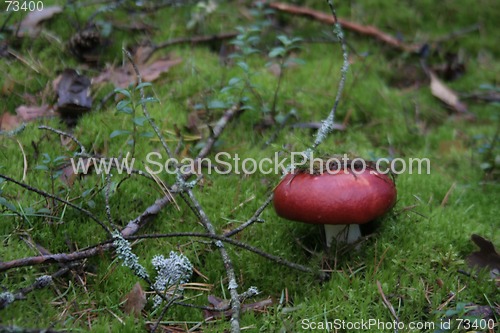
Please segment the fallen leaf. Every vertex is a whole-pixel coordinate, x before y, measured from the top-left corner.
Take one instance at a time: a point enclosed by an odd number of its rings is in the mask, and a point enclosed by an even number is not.
[[[149,45],[142,45],[138,47],[137,48],[134,53],[134,62],[137,64],[141,64],[146,63],[153,53],[155,49],[155,48]]]
[[[28,36],[32,37],[36,37],[40,30],[39,24],[43,21],[51,18],[55,15],[63,11],[62,7],[58,6],[48,6],[50,7],[45,7],[40,11],[36,10],[36,11],[29,12],[21,22],[19,26],[17,37],[21,37]]]
[[[19,117],[24,121],[26,122],[31,121],[35,119],[52,115],[52,110],[50,106],[45,104],[44,105],[38,106],[27,106],[23,105],[16,108],[16,112]]]
[[[105,82],[111,82],[116,86],[114,87],[124,88],[128,87],[130,83],[136,83],[137,79],[136,73],[131,65],[127,64],[125,66],[116,68],[108,68],[95,78],[93,79],[93,83],[97,84]],[[136,64],[144,82],[149,82],[154,81],[162,74],[168,71],[172,67],[181,63],[183,61],[179,58],[166,58],[144,64],[138,63]]]
[[[12,114],[8,112],[6,112],[1,115],[0,116],[0,130],[4,131],[8,131],[12,130],[16,128],[22,123],[22,119],[18,116]]]
[[[455,111],[461,113],[468,113],[467,106],[459,100],[458,94],[452,90],[447,86],[431,71],[429,71],[430,82],[430,86],[432,94]]]
[[[72,163],[65,166],[60,169],[61,173],[60,178],[64,183],[71,187],[78,176],[89,174],[90,174],[89,170],[94,166],[93,159],[86,158],[82,158],[83,165],[88,166],[86,174],[82,172],[80,173],[76,173],[75,174]]]
[[[466,305],[467,310],[466,315],[467,317],[471,317],[480,318],[484,320],[489,320],[494,319],[496,315],[495,312],[500,315],[500,308],[495,309],[487,305],[479,305],[472,303]]]
[[[478,235],[474,234],[471,236],[471,240],[480,248],[480,250],[469,255],[466,259],[469,266],[473,268],[479,269],[486,268],[490,270],[490,274],[492,278],[498,277],[500,274],[500,255],[496,251],[494,247],[493,243]]]
[[[144,81],[150,82],[155,80],[163,73],[168,71],[172,67],[176,65],[181,63],[181,61],[178,57],[177,59],[161,59],[154,62],[153,63],[143,67],[140,72]]]
[[[139,282],[137,282],[132,289],[123,299],[126,303],[123,305],[123,309],[124,313],[133,315],[138,318],[141,314],[141,312],[144,308],[146,303],[146,295]]]
[[[57,111],[61,113],[62,116],[76,116],[81,114],[90,110],[92,105],[92,98],[90,95],[90,86],[91,82],[89,78],[83,75],[78,74],[74,69],[65,69],[59,77],[54,80],[57,84],[57,93],[58,97],[57,104]]]

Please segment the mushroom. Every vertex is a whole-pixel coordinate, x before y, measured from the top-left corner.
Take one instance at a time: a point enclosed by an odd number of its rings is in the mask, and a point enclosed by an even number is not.
[[[305,170],[299,170],[285,176],[275,189],[273,203],[277,214],[286,219],[313,224],[323,224],[325,229],[326,244],[329,248],[333,238],[349,243],[353,243],[361,237],[360,224],[364,224],[382,216],[394,206],[397,194],[394,182],[388,175],[377,172],[370,163],[364,170],[359,170],[353,166],[336,166],[334,171],[309,173]]]

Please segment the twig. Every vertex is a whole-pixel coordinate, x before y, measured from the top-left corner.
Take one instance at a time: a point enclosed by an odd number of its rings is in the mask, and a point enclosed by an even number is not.
[[[110,98],[116,95],[116,92],[113,90],[107,94],[100,100],[95,109],[96,112],[100,111],[104,106]]]
[[[23,122],[20,126],[12,130],[8,131],[0,130],[0,135],[4,135],[8,137],[11,137],[16,135],[22,132],[26,128],[26,124],[24,123]]]
[[[0,178],[2,178],[19,186],[43,196],[49,198],[67,205],[83,213],[99,224],[108,234],[111,237],[111,232],[109,228],[89,211],[61,198],[36,188],[30,186],[24,183],[18,181],[10,177],[0,174]]]
[[[268,197],[264,203],[257,209],[253,216],[244,223],[238,227],[224,234],[224,237],[231,237],[236,234],[240,232],[249,226],[256,222],[263,222],[260,218],[260,216],[264,210],[269,204],[272,200],[274,195],[273,193],[268,196]]]
[[[450,187],[448,191],[446,193],[441,203],[440,207],[445,207],[449,200],[449,198],[451,194],[455,188],[456,186],[456,182],[454,182]]]
[[[238,34],[238,32],[228,32],[224,33],[203,36],[183,37],[171,39],[161,43],[151,45],[152,49],[145,59],[144,62],[146,62],[150,58],[153,53],[163,48],[175,45],[182,44],[194,44],[209,43],[220,40],[230,39],[236,37]]]
[[[105,210],[108,221],[111,226],[115,229],[116,229],[113,222],[109,200],[111,187],[111,176],[108,172],[105,179],[106,180],[105,189]]]
[[[207,141],[195,159],[195,163],[191,163],[196,165],[198,161],[206,157],[213,147],[213,146],[222,133],[226,126],[229,122],[231,120],[241,112],[239,104],[235,104],[223,114],[223,115],[217,122],[213,129],[211,136],[207,140]],[[190,170],[189,175],[185,176],[184,179],[188,179],[191,175],[197,172],[197,170]]]
[[[60,135],[68,137],[77,144],[80,148],[80,155],[87,155],[86,150],[84,146],[76,137],[69,133],[64,132],[57,129],[55,129],[51,127],[43,125],[42,125],[37,128],[39,129],[43,129],[51,131]]]
[[[158,319],[154,325],[152,327],[150,331],[152,333],[154,333],[163,319],[171,305],[175,303],[175,301],[181,298],[181,296],[175,296],[177,297],[172,297],[164,307]]]
[[[122,235],[126,238],[134,234],[145,224],[159,213],[163,207],[164,207],[172,201],[171,197],[165,196],[156,200],[154,204],[147,208],[141,215],[130,221],[124,229],[122,229]],[[235,116],[239,114],[240,110],[238,105],[235,105],[226,111],[216,124],[213,130],[213,134],[207,141],[203,149],[199,153],[195,159],[196,162],[206,157],[213,147],[213,146],[222,133],[226,126]],[[183,175],[183,179],[187,179],[195,173],[195,170],[190,170]],[[191,163],[196,165],[198,163]]]
[[[291,262],[281,257],[270,254],[262,250],[242,242],[223,236],[192,232],[181,232],[179,233],[155,234],[148,234],[135,236],[123,237],[128,240],[153,239],[180,237],[197,237],[214,239],[236,246],[254,253],[278,264],[300,271],[317,275],[321,278],[326,277],[323,272],[314,270],[306,266]],[[8,261],[0,262],[0,272],[15,268],[50,263],[66,263],[80,260],[101,254],[103,252],[113,248],[112,239],[77,251],[69,253],[62,253],[29,257]]]
[[[230,257],[222,242],[216,240],[214,243],[218,248],[225,267],[228,280],[228,287],[231,298],[231,333],[240,333],[240,325],[239,320],[241,308],[241,304],[237,290],[238,286],[232,262]],[[201,222],[210,235],[216,235],[215,229],[190,188],[186,192],[189,198],[199,214]]]
[[[349,63],[347,47],[345,41],[344,36],[341,25],[337,18],[335,9],[332,0],[327,0],[327,2],[330,7],[335,24],[335,32],[338,39],[341,45],[343,56],[343,64],[341,70],[341,76],[337,90],[335,99],[334,104],[327,118],[323,121],[322,125],[318,130],[315,140],[310,150],[313,151],[317,148],[330,132],[332,132],[334,127],[334,121],[337,108],[340,101],[345,84],[347,74],[349,67]],[[306,156],[310,156],[307,153]]]
[[[361,34],[370,36],[390,46],[408,52],[417,53],[421,47],[420,45],[408,45],[373,26],[365,26],[345,19],[333,17],[325,13],[308,8],[293,5],[285,3],[273,2],[268,4],[269,7],[283,12],[308,17],[326,24],[335,24],[340,23],[346,30],[350,30]]]
[[[386,297],[383,291],[380,281],[377,280],[376,282],[378,290],[382,298],[384,305],[387,307],[395,321],[398,323],[399,323],[399,319],[394,309],[394,308],[390,302]],[[398,332],[398,329],[396,324],[394,329],[396,333]]]

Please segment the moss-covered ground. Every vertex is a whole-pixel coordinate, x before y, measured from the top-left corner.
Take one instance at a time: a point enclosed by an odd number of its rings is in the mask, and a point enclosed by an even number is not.
[[[448,109],[430,92],[429,83],[420,68],[420,56],[396,50],[369,37],[346,31],[351,66],[335,121],[346,124],[345,131],[334,131],[318,148],[325,154],[351,153],[367,158],[428,158],[431,162],[430,174],[402,174],[397,176],[398,199],[393,211],[381,220],[379,229],[351,253],[325,253],[320,230],[313,226],[280,219],[270,205],[262,214],[263,223],[254,224],[237,236],[238,240],[312,268],[330,267],[330,280],[321,282],[311,275],[275,263],[247,251],[228,246],[241,291],[256,285],[261,292],[255,301],[271,296],[275,304],[263,310],[243,313],[240,324],[245,332],[286,332],[329,331],[305,326],[306,321],[317,323],[339,319],[352,323],[372,319],[390,323],[394,320],[377,287],[377,280],[401,322],[442,322],[445,311],[469,304],[499,306],[499,290],[487,271],[471,272],[464,259],[477,248],[469,239],[476,233],[500,245],[500,189],[498,179],[498,134],[500,119],[498,104],[465,99],[474,120]],[[142,21],[154,26],[150,32],[113,29],[99,54],[101,63],[123,63],[122,47],[130,48],[147,39],[158,43],[177,37],[222,33],[257,25],[260,42],[255,46],[258,52],[237,60],[222,56],[242,52],[228,42],[198,45],[181,44],[158,51],[153,58],[170,54],[183,60],[145,89],[161,102],[148,104],[149,110],[174,150],[178,142],[177,129],[186,137],[178,156],[196,156],[210,131],[202,129],[202,139],[194,142],[186,127],[196,105],[220,104],[221,108],[209,108],[200,115],[200,124],[216,121],[230,105],[242,95],[249,109],[230,122],[209,156],[222,151],[257,160],[304,150],[314,141],[314,130],[288,127],[292,123],[321,122],[331,109],[340,77],[342,54],[331,27],[303,18],[277,12],[266,17],[252,16],[250,1],[220,2],[214,12],[206,15],[191,30],[186,27],[197,9],[192,5],[161,8],[153,12],[136,12],[120,8],[97,15],[102,27],[111,21],[125,24]],[[458,54],[465,64],[464,74],[446,85],[464,95],[498,83],[500,70],[497,20],[500,9],[499,1],[374,1],[338,3],[338,16],[375,27],[413,43],[429,43],[431,51],[427,60],[433,67],[445,61],[445,53]],[[5,325],[101,332],[138,332],[160,315],[149,302],[140,318],[129,317],[120,310],[121,299],[139,279],[109,252],[85,260],[85,271],[64,275],[48,288],[37,290],[0,311],[0,322]],[[94,174],[76,179],[71,186],[38,165],[47,165],[45,153],[53,160],[60,156],[72,157],[78,148],[73,144],[63,144],[57,134],[36,129],[42,124],[73,133],[91,153],[113,156],[125,155],[131,148],[128,136],[109,137],[114,130],[132,130],[132,117],[116,111],[116,102],[112,98],[101,110],[84,114],[74,128],[68,128],[58,117],[36,120],[15,136],[0,135],[0,173],[73,202],[105,221],[105,177]],[[63,12],[44,24],[38,38],[15,39],[7,30],[0,34],[17,56],[0,58],[1,113],[12,112],[31,96],[31,104],[53,103],[55,98],[49,87],[62,69],[73,68],[90,77],[96,77],[102,68],[83,65],[66,50],[65,43],[103,3],[78,7],[66,5]],[[29,242],[39,244],[52,253],[68,252],[104,241],[107,236],[97,224],[78,211],[3,180],[0,184],[0,195],[6,205],[0,206],[0,262],[40,254]],[[219,233],[232,229],[251,217],[281,178],[279,174],[236,174],[218,175],[212,172],[193,190]],[[226,274],[218,250],[205,239],[183,237],[140,241],[132,248],[153,275],[152,256],[178,250],[189,258],[197,271],[191,281],[206,284],[210,291],[185,289],[185,302],[208,306],[207,295],[228,299]],[[110,206],[115,224],[123,227],[163,194],[156,182],[143,177],[114,175]],[[277,132],[278,124],[264,126],[273,114],[271,107],[279,78],[269,69],[268,51],[280,45],[276,35],[303,38],[289,56],[303,61],[285,68],[275,107],[277,123],[294,108],[297,118],[291,118],[270,145],[263,144]],[[139,233],[205,232],[194,213],[178,198],[179,210],[173,205],[168,206]],[[0,276],[0,288],[11,291],[30,285],[36,277],[59,270],[57,263],[6,270]],[[172,305],[164,319],[164,324],[188,329],[203,321],[203,311]],[[137,137],[135,155],[139,162],[151,151],[163,152],[157,138]],[[204,332],[223,332],[229,330],[229,321],[220,320],[199,325]],[[93,88],[94,106],[114,88],[109,84]],[[433,44],[441,37],[479,23],[478,30]],[[246,80],[254,87],[223,89],[233,77]],[[328,12],[327,3],[320,1],[293,1],[298,4]],[[20,21],[25,14],[16,13],[7,25]],[[173,184],[175,177],[162,174],[163,182]],[[244,60],[249,77],[237,63]],[[337,332],[357,332],[362,330],[340,328]],[[145,124],[139,130],[152,132]]]

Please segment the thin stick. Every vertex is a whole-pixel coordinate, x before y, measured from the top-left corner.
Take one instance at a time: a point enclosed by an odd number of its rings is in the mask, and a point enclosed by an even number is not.
[[[349,67],[349,63],[347,47],[346,45],[342,28],[337,18],[336,12],[332,0],[326,0],[329,6],[333,17],[335,21],[335,32],[338,39],[341,45],[343,56],[343,64],[341,70],[341,79],[340,79],[335,99],[334,104],[327,118],[323,121],[321,126],[318,130],[315,141],[310,149],[310,152],[314,151],[322,142],[328,134],[332,132],[334,128],[334,122],[335,116],[345,84],[347,74]],[[306,156],[310,155],[306,150]]]
[[[228,281],[228,287],[231,299],[231,333],[240,333],[240,325],[239,321],[241,308],[241,304],[237,290],[238,286],[232,262],[230,257],[222,242],[216,240],[214,243],[218,248],[224,264]],[[210,235],[216,235],[216,231],[211,222],[208,218],[205,212],[190,189],[186,191],[189,198],[199,214],[201,222]]]
[[[60,135],[68,137],[77,144],[80,148],[80,155],[87,155],[86,150],[83,144],[74,136],[73,135],[48,126],[42,125],[37,128],[39,129],[43,129],[51,131]]]
[[[2,178],[19,186],[43,196],[65,204],[83,213],[99,224],[108,234],[111,237],[111,232],[109,228],[89,211],[61,198],[36,188],[30,186],[24,183],[18,181],[10,177],[0,174],[0,178]]]
[[[224,237],[231,237],[236,234],[240,232],[249,226],[256,222],[263,222],[260,218],[260,216],[264,210],[269,204],[272,200],[274,196],[272,192],[268,197],[264,203],[259,207],[251,218],[244,223],[238,227],[224,234]]]
[[[340,23],[344,28],[361,34],[373,37],[386,44],[398,49],[408,52],[417,53],[420,49],[421,45],[410,45],[406,44],[386,33],[373,26],[366,26],[340,18],[337,20],[337,16],[333,17],[325,13],[308,8],[285,3],[273,2],[269,3],[269,7],[287,13],[308,17],[326,24],[336,24]]]
[[[234,117],[240,113],[240,105],[235,103],[231,108],[227,110],[224,114],[218,121],[214,127],[212,134],[207,140],[206,144],[201,150],[198,155],[195,159],[195,165],[200,160],[205,157],[206,157],[213,147],[213,146],[222,133],[229,121],[233,119]],[[198,170],[191,170],[190,175],[183,178],[186,179]]]
[[[382,298],[384,304],[389,310],[392,316],[397,323],[399,323],[399,319],[394,309],[394,308],[390,302],[386,297],[383,291],[380,281],[377,280],[376,282],[378,290]],[[397,332],[397,326],[395,329],[395,332]]]
[[[152,45],[152,49],[145,59],[144,62],[150,59],[153,53],[163,48],[175,45],[182,44],[192,44],[209,43],[220,40],[230,39],[236,37],[238,33],[236,32],[227,32],[218,34],[202,36],[187,37],[183,37],[171,39],[161,43]]]
[[[160,212],[162,208],[169,204],[173,199],[169,196],[165,196],[159,199],[158,199],[139,216],[129,222],[125,228],[121,232],[124,238],[126,238],[134,234],[144,225],[150,220],[154,218]],[[213,147],[213,146],[222,133],[228,123],[238,115],[240,111],[238,105],[235,105],[227,110],[216,124],[213,130],[213,134],[207,141],[203,149],[199,153],[195,159],[196,163],[207,156]],[[191,169],[187,172],[182,176],[186,180],[197,171]]]
[[[135,236],[123,237],[128,240],[153,239],[180,237],[193,237],[208,238],[221,241],[243,249],[247,250],[278,264],[300,271],[317,275],[321,278],[326,277],[323,272],[314,270],[306,266],[291,262],[281,257],[270,254],[262,250],[242,242],[223,236],[192,232],[182,232],[178,233],[156,234],[148,234]],[[76,261],[92,257],[100,254],[103,252],[113,248],[112,239],[77,251],[69,253],[62,253],[29,257],[8,261],[0,262],[0,272],[6,271],[10,269],[21,267],[38,265],[48,263],[64,263]]]

